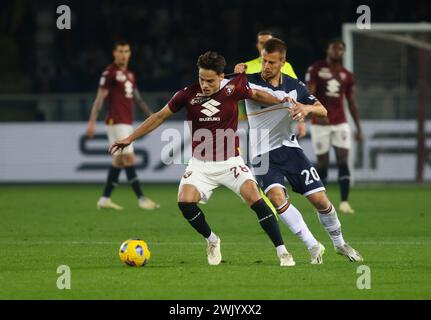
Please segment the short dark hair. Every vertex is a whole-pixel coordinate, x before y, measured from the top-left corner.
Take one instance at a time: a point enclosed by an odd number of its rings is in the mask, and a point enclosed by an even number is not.
[[[118,46],[126,46],[126,45],[130,46],[129,42],[128,42],[125,40],[119,40],[115,41],[113,46],[113,50],[116,50]]]
[[[287,48],[286,44],[283,40],[276,38],[272,38],[265,42],[263,49],[268,53],[279,52],[283,55],[285,55],[287,50]]]
[[[335,37],[337,38],[333,38],[329,40],[327,47],[328,47],[333,44],[342,44],[345,49],[346,47],[345,43],[341,38]]]
[[[197,61],[197,67],[200,68],[211,70],[215,71],[218,75],[222,74],[226,65],[226,61],[224,57],[218,53],[216,52],[209,51],[199,56],[199,57]]]
[[[265,35],[269,35],[272,36],[274,35],[272,31],[268,30],[262,30],[257,33],[257,37]]]

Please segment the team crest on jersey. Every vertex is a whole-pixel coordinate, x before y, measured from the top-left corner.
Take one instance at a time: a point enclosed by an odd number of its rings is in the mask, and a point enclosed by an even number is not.
[[[184,173],[183,178],[186,179],[191,176],[192,172],[193,171],[188,171]]]
[[[331,69],[324,67],[326,68],[321,68],[318,73],[318,76],[323,79],[328,79],[332,78],[332,74],[330,70]]]
[[[347,76],[346,73],[342,72],[339,73],[341,80],[345,81],[343,80],[345,80]]]
[[[116,80],[120,82],[123,82],[127,80],[127,78],[125,74],[121,71],[117,71],[116,74]]]
[[[232,95],[235,89],[235,85],[231,84],[227,85],[226,85],[224,90],[227,96],[228,96]]]

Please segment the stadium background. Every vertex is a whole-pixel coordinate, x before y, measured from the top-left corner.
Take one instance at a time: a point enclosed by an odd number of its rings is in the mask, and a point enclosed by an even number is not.
[[[306,1],[296,2],[274,1],[262,11],[260,1],[202,1],[198,2],[174,1],[68,1],[61,2],[70,5],[72,16],[72,30],[59,30],[55,27],[58,3],[54,1],[2,1],[1,25],[0,94],[1,148],[9,150],[3,157],[0,168],[0,182],[100,182],[104,180],[104,169],[109,158],[104,151],[106,143],[103,124],[99,124],[100,134],[96,141],[85,141],[84,126],[88,118],[101,72],[112,60],[112,43],[117,39],[127,39],[132,45],[132,57],[130,67],[136,74],[139,87],[151,107],[156,110],[162,107],[175,91],[196,80],[195,62],[198,55],[207,50],[219,50],[228,60],[227,70],[232,70],[235,63],[256,58],[255,39],[258,30],[270,29],[287,42],[288,49],[287,58],[301,80],[311,62],[324,58],[327,41],[335,36],[342,36],[342,26],[346,23],[355,23],[359,15],[356,10],[359,4],[370,4],[372,23],[411,23],[426,22],[431,13],[426,1],[404,2],[398,1],[384,2],[330,1],[321,2]],[[355,181],[431,181],[430,159],[426,150],[430,143],[424,139],[420,148],[418,119],[419,115],[418,88],[421,81],[428,90],[430,85],[429,76],[420,80],[420,70],[425,69],[425,76],[431,73],[430,50],[425,50],[425,62],[419,64],[419,49],[398,41],[368,37],[358,37],[351,48],[347,48],[347,54],[355,53],[353,62],[360,113],[364,123],[365,143],[353,150],[350,163]],[[160,170],[153,174],[161,159],[148,152],[159,145],[160,136],[155,134],[137,143],[142,149],[140,173],[144,182],[176,181],[184,167],[176,166],[176,171]],[[48,135],[56,135],[57,128],[63,128],[63,144],[59,139],[35,153],[32,159],[25,155],[34,142],[28,135],[39,141]],[[431,33],[429,28],[428,32],[412,34],[415,38],[429,42]],[[313,159],[309,135],[301,143]],[[431,97],[423,90],[422,109],[427,109]],[[421,119],[431,118],[431,113],[422,110]],[[337,179],[335,170],[329,170],[329,180]],[[136,121],[143,119],[141,112],[136,109]],[[177,114],[175,120],[181,120],[184,114]],[[181,161],[187,162],[187,155]]]
[[[236,257],[236,249],[242,253],[208,278],[196,237],[179,215],[175,202],[177,183],[185,167],[160,165],[160,131],[136,143],[138,154],[138,173],[146,193],[163,205],[157,217],[138,212],[128,186],[119,186],[113,196],[126,207],[126,215],[107,214],[101,219],[95,208],[110,161],[101,114],[97,139],[88,142],[85,137],[85,129],[101,72],[112,60],[112,43],[118,39],[127,39],[133,47],[130,68],[135,72],[142,95],[154,111],[160,109],[177,89],[197,80],[195,63],[198,55],[209,49],[221,52],[227,58],[229,71],[238,62],[256,58],[255,39],[258,30],[269,29],[288,43],[287,58],[301,80],[312,61],[324,58],[326,42],[335,36],[342,36],[343,23],[355,24],[359,15],[355,9],[362,4],[371,6],[371,23],[430,23],[431,9],[427,0],[419,1],[294,1],[274,0],[270,2],[233,0],[193,1],[176,0],[116,1],[48,1],[4,0],[0,4],[0,209],[3,219],[0,228],[1,255],[0,260],[0,298],[254,298],[429,298],[429,267],[430,260],[429,213],[426,208],[429,184],[411,185],[417,181],[431,182],[430,96],[431,50],[408,45],[405,38],[394,40],[358,36],[347,50],[356,52],[353,62],[356,77],[359,109],[365,132],[365,145],[354,149],[352,163],[356,186],[352,191],[351,200],[357,211],[356,216],[342,216],[343,227],[377,273],[374,291],[368,294],[354,289],[355,270],[330,254],[322,273],[308,267],[306,253],[284,226],[283,233],[301,264],[286,278],[275,270],[271,249],[252,218],[242,218],[247,208],[225,189],[217,192],[208,207],[212,221],[225,233],[227,256]],[[120,269],[115,251],[122,241],[136,235],[144,237],[153,249],[153,260],[143,273]],[[62,263],[70,265],[76,276],[72,293],[59,292],[55,287],[55,268]],[[292,193],[293,199],[318,237],[326,239],[306,201]],[[72,13],[72,30],[56,29],[56,7],[62,4],[70,5]],[[400,32],[409,35],[423,43],[431,43],[430,32]],[[266,286],[258,266],[262,266],[277,287]],[[182,113],[164,126],[182,128]],[[301,143],[309,156],[314,160],[308,135]],[[331,199],[339,199],[336,184],[328,186]],[[335,280],[340,281],[329,293],[321,287]],[[418,176],[418,164],[422,156],[423,173]],[[285,291],[284,282],[300,291]],[[206,291],[200,288],[200,281],[209,281]],[[336,179],[336,169],[330,171],[330,180]],[[245,269],[238,265],[238,259],[244,259]],[[144,116],[136,109],[137,122]],[[426,124],[421,132],[419,123]]]

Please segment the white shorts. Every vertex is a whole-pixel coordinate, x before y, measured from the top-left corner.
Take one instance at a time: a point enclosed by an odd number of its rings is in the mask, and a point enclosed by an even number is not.
[[[347,149],[351,149],[351,132],[350,127],[348,123],[343,123],[336,125],[311,125],[311,136],[313,148],[316,155],[328,153],[331,145],[337,147]]]
[[[116,141],[123,139],[130,135],[134,130],[132,126],[133,125],[123,124],[115,124],[113,125],[108,125],[106,126],[109,143],[109,145],[111,145]],[[130,145],[123,149],[121,153],[117,151],[114,155],[125,154],[129,154],[134,152],[133,145],[134,144],[130,144]]]
[[[190,159],[189,163],[181,180],[179,188],[180,190],[182,185],[189,184],[195,186],[200,193],[201,197],[200,203],[207,203],[214,189],[221,185],[225,186],[230,189],[242,198],[240,194],[240,189],[244,182],[251,180],[257,183],[250,169],[245,164],[243,160],[240,156],[232,157],[225,161],[202,161],[195,158]]]

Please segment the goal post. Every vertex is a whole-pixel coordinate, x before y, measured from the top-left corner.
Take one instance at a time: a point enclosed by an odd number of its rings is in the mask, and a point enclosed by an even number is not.
[[[355,74],[356,93],[361,119],[386,121],[408,120],[416,122],[415,135],[415,145],[416,161],[415,176],[412,181],[420,182],[424,181],[425,167],[427,160],[426,129],[427,109],[430,104],[430,99],[431,51],[431,23],[372,23],[370,29],[359,29],[355,23],[345,23],[342,27],[342,34],[343,40],[346,44],[346,51],[344,61],[344,66]],[[366,155],[361,154],[362,149],[353,141],[353,147],[349,159],[349,164],[352,174],[352,182],[357,180],[358,166]],[[373,174],[364,170],[360,173],[364,179],[363,175]],[[391,147],[394,154],[397,152],[396,147]],[[399,149],[400,154],[406,149]],[[348,119],[352,124],[352,118]]]

